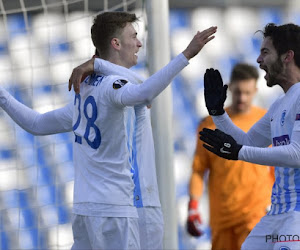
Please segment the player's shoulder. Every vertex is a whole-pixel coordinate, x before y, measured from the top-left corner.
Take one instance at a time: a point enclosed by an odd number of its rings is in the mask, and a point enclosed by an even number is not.
[[[85,79],[84,82],[87,85],[95,86],[107,87],[111,87],[114,89],[119,89],[126,85],[129,82],[128,79],[122,76],[116,75],[104,75],[92,74]]]

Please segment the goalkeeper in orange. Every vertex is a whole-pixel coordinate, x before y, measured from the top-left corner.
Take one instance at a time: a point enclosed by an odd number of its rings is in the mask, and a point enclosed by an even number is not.
[[[202,222],[198,209],[199,200],[203,190],[203,179],[205,172],[209,171],[208,184],[210,215],[210,225],[212,233],[212,250],[218,250],[223,249],[238,250],[252,229],[266,213],[267,209],[271,202],[270,198],[272,185],[274,181],[274,172],[272,168],[259,166],[241,161],[230,161],[216,156],[204,148],[201,141],[197,139],[197,145],[193,163],[193,168],[190,182],[189,193],[190,197],[187,224],[187,231],[193,236],[201,236],[203,233],[199,227]],[[232,69],[229,87],[231,93],[232,103],[226,110],[234,123],[245,132],[258,120],[265,114],[265,110],[251,105],[257,91],[257,84],[258,74],[257,70],[254,66],[242,63],[239,63]],[[206,117],[199,126],[197,134],[204,128],[216,129],[211,117]]]

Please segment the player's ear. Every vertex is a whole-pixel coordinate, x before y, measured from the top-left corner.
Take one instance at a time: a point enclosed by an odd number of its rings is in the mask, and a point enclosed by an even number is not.
[[[294,51],[293,50],[289,50],[283,55],[284,57],[284,62],[288,63],[289,62],[293,60],[294,58]]]
[[[117,50],[121,49],[120,48],[120,40],[117,38],[112,38],[111,43],[112,47]]]

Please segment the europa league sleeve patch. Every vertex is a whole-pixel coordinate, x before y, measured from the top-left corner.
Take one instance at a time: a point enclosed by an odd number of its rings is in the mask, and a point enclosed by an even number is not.
[[[123,79],[120,79],[116,80],[113,84],[113,89],[119,89],[125,85],[128,81]]]

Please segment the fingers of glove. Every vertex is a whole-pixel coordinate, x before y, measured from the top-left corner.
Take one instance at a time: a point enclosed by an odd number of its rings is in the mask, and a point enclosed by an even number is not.
[[[222,131],[218,129],[215,129],[216,136],[220,138],[223,142],[226,141],[230,141],[234,140],[230,135],[225,133]]]
[[[226,134],[222,131],[218,129],[215,129],[214,131],[215,135],[219,137],[220,138],[226,138],[226,135],[228,134]]]
[[[227,93],[228,85],[224,85],[223,88],[222,95],[222,99],[223,105],[227,97]]]
[[[209,151],[215,154],[220,156],[219,149],[218,151],[215,147],[211,147],[211,146],[207,144],[203,144],[203,147]]]
[[[218,81],[219,86],[222,87],[223,87],[223,82],[222,77],[219,71],[217,70],[215,70],[214,73],[214,78],[217,83]]]
[[[211,87],[215,93],[218,93],[216,94],[220,95],[220,90],[221,86],[218,78],[216,74],[216,70],[212,69],[211,70],[209,73],[209,80]]]
[[[206,133],[213,133],[214,131],[214,130],[207,128],[203,128],[203,130],[199,132],[200,135],[201,132]]]
[[[218,93],[218,95],[220,95],[222,90],[223,84],[222,79],[220,75],[219,71],[212,68],[208,71],[207,78],[208,76],[208,81],[210,84],[210,88],[211,88],[213,92]]]
[[[230,135],[225,133],[222,131],[218,129],[215,129],[216,135],[224,142],[230,142],[232,144],[236,144],[236,142],[234,138]]]
[[[214,138],[210,138],[210,136],[206,136],[200,135],[199,139],[210,146],[214,148],[218,148],[220,147],[220,143],[215,141],[214,142]]]
[[[208,143],[215,146],[220,146],[222,145],[224,140],[223,135],[221,130],[220,132],[222,133],[217,132],[217,131],[205,128],[199,133],[204,139],[208,140],[207,144]],[[202,140],[201,137],[200,139]]]
[[[204,87],[206,91],[209,91],[214,89],[212,84],[213,84],[211,80],[211,77],[210,76],[214,69],[210,68],[211,69],[206,69],[206,71],[204,75]]]

